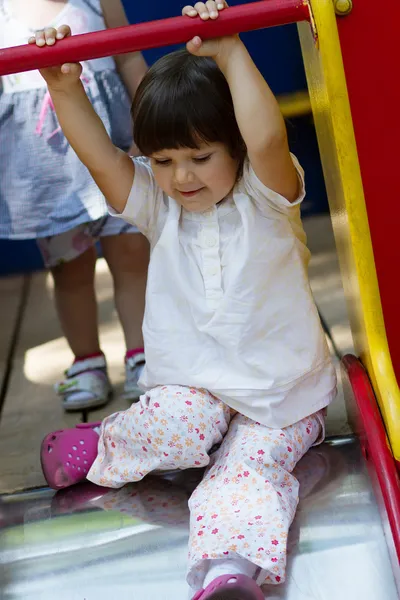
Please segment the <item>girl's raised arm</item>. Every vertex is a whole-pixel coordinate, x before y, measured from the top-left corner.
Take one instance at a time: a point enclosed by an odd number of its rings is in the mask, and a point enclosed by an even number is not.
[[[86,166],[110,205],[118,212],[123,212],[133,183],[134,175],[134,164],[127,154],[113,145],[101,120],[95,111],[86,94],[80,78],[82,71],[81,64],[65,64],[59,67],[50,68],[41,70],[42,75],[46,81],[60,125],[68,141],[82,162]],[[35,36],[30,39],[28,43],[35,43],[39,46],[52,45],[70,34],[70,28],[65,25],[56,30],[52,28],[37,32]]]
[[[237,123],[247,147],[250,162],[256,174],[264,185],[293,202],[297,198],[299,185],[298,178],[290,155],[285,124],[275,97],[238,36],[233,36],[203,42],[198,36],[188,43],[188,50],[195,55],[213,57],[226,78],[231,90]],[[209,1],[205,4],[199,1],[194,7],[188,6],[183,9],[183,14],[193,18],[212,19],[217,18],[220,11],[227,8],[225,2]]]

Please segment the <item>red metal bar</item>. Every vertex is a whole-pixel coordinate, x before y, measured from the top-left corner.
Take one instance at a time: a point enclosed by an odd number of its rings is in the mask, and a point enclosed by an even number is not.
[[[391,453],[383,423],[372,387],[367,374],[361,363],[355,356],[347,355],[342,359],[342,367],[343,383],[351,414],[355,411],[355,432],[359,438],[361,447],[369,469],[378,499],[378,505],[381,499],[390,525],[392,540],[387,536],[388,543],[394,570],[394,575],[400,590],[400,573],[399,569],[400,555],[400,480],[395,461]],[[355,406],[351,406],[351,401],[355,402]]]
[[[31,45],[26,45],[0,50],[0,75],[5,75],[58,65],[67,62],[77,62],[169,45],[184,43],[196,35],[200,35],[204,39],[222,36],[302,21],[310,20],[309,6],[305,0],[262,0],[253,3],[232,7],[222,12],[217,21],[203,21],[186,17],[178,17],[144,23],[92,33],[77,35],[59,42],[55,46],[41,48]]]

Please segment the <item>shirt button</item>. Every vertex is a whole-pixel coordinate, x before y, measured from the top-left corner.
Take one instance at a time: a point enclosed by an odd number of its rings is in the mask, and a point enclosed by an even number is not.
[[[217,242],[216,238],[214,237],[209,236],[205,238],[205,242],[207,247],[211,248],[215,246]]]
[[[210,267],[206,269],[206,275],[210,276],[211,277],[216,275],[218,271],[217,267]]]

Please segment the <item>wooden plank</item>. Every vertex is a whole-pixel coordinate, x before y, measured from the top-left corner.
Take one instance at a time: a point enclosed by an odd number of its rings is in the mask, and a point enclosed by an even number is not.
[[[4,277],[0,278],[0,389],[4,378],[9,351],[16,325],[18,312],[21,300],[23,289],[23,282],[24,280],[22,276]]]
[[[0,492],[10,492],[43,485],[45,483],[41,472],[39,454],[40,443],[45,434],[53,430],[71,426],[80,420],[80,415],[65,415],[54,393],[52,385],[71,361],[71,355],[60,330],[45,273],[33,275],[32,283],[22,324],[12,372],[0,424]]]
[[[31,288],[23,321],[12,374],[0,426],[0,454],[2,458],[0,468],[0,492],[9,492],[44,485],[44,480],[41,472],[39,456],[40,442],[48,432],[72,426],[82,419],[82,414],[65,414],[53,390],[53,385],[71,363],[73,357],[62,334],[53,302],[53,287],[51,277],[43,272],[33,276]],[[92,411],[90,420],[98,420],[111,413],[127,407],[126,403],[120,399],[124,377],[124,358],[125,350],[123,336],[114,305],[112,280],[104,261],[100,260],[97,265],[96,282],[102,347],[107,355],[110,375],[115,387],[115,395],[109,405],[101,411]]]

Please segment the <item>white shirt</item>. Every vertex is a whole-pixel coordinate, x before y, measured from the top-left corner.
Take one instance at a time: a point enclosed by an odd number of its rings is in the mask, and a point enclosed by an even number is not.
[[[327,406],[336,395],[336,375],[311,293],[307,273],[309,254],[301,222],[299,205],[305,194],[302,168],[293,156],[302,186],[299,198],[293,204],[261,183],[247,160],[243,176],[229,197],[208,212],[189,213],[158,187],[147,159],[135,159],[136,172],[132,189],[122,217],[137,226],[151,242],[151,251],[143,329],[145,345],[146,365],[139,384],[146,390],[158,385],[177,384],[207,389],[235,410],[258,422],[274,428],[285,427]]]

